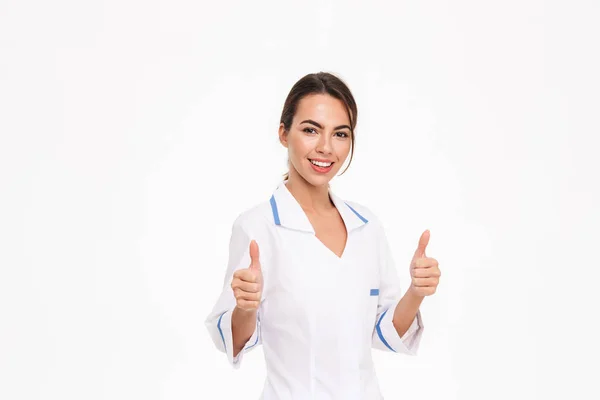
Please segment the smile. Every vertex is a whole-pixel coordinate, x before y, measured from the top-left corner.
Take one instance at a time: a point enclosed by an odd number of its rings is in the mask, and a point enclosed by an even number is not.
[[[316,172],[320,174],[325,174],[329,173],[332,170],[334,162],[326,162],[313,160],[309,159],[312,169]]]
[[[330,162],[323,162],[311,160],[309,158],[309,160],[312,164],[322,168],[327,168],[329,167],[334,163]]]

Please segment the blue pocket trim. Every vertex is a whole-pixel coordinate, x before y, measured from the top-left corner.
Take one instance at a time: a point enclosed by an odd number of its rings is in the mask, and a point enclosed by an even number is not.
[[[378,296],[379,294],[379,289],[371,289],[370,292],[370,296]]]

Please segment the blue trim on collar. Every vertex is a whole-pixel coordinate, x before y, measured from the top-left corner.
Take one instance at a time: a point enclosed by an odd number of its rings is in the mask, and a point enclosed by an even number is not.
[[[277,206],[274,195],[272,195],[270,201],[271,206],[275,224],[277,225],[281,225],[278,211]]]
[[[366,223],[369,221],[366,219],[361,215],[353,208],[347,203],[345,203],[354,213],[355,214],[365,223]]]

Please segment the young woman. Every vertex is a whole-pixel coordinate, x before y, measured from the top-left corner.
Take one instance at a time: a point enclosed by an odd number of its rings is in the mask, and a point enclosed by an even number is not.
[[[329,184],[354,149],[357,106],[346,84],[332,74],[322,73],[305,75],[292,88],[284,104],[278,138],[289,154],[289,171],[269,199],[240,214],[233,224],[228,263],[223,291],[205,323],[217,348],[226,353],[233,368],[239,368],[244,353],[263,344],[267,373],[261,400],[306,399],[382,399],[371,355],[371,348],[415,355],[423,332],[419,308],[423,298],[436,292],[440,274],[437,261],[425,254],[430,235],[428,230],[422,234],[410,265],[411,286],[402,294],[390,249],[382,225],[369,209],[357,203],[343,200],[333,193]]]

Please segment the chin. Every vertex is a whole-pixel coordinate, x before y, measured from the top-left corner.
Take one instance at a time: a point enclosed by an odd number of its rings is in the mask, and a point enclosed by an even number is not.
[[[306,164],[301,164],[301,168],[294,168],[297,174],[305,181],[309,184],[313,186],[318,187],[327,186],[331,180],[335,177],[339,170],[339,166],[334,165],[332,170],[327,173],[319,173],[314,171],[308,160],[306,160]]]
[[[303,177],[307,182],[313,186],[318,187],[323,186],[327,186],[333,178],[337,172],[333,170],[328,174],[318,175],[311,170],[304,172]]]
[[[316,177],[310,180],[306,180],[313,186],[318,187],[327,186],[331,180],[330,178],[322,177]]]

